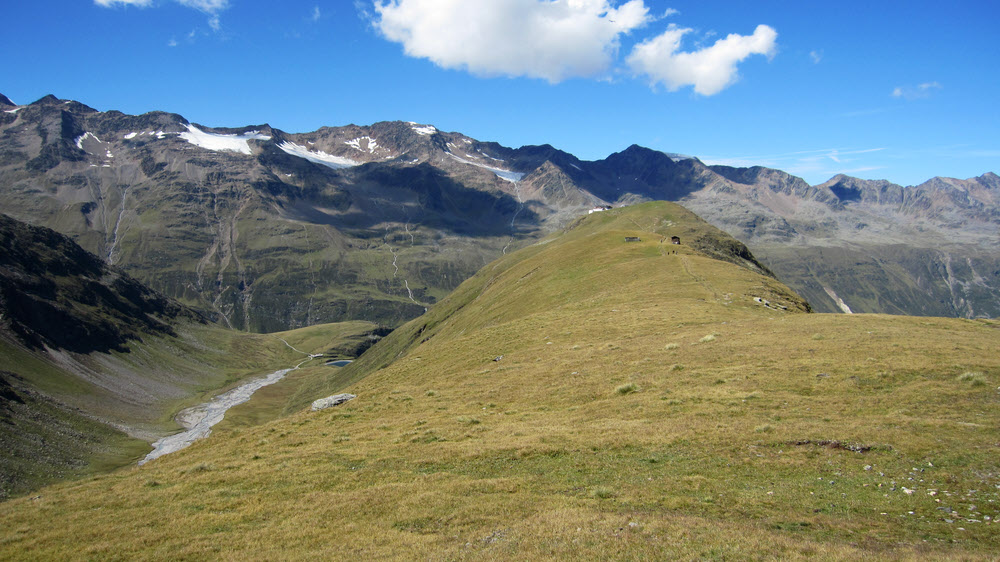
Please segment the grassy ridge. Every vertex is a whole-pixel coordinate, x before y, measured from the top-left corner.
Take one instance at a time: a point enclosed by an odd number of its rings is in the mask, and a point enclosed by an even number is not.
[[[13,559],[133,557],[172,558],[254,558],[359,557],[460,559],[561,558],[993,558],[1000,545],[993,524],[1000,499],[1000,473],[996,460],[1000,324],[992,321],[803,313],[805,303],[772,278],[659,240],[674,228],[702,229],[674,206],[656,204],[589,219],[573,230],[494,262],[423,317],[397,331],[340,374],[359,379],[347,388],[359,398],[329,411],[299,413],[258,427],[233,429],[138,468],[42,490],[41,497],[0,504],[0,557]],[[624,243],[624,236],[639,235],[641,243]],[[669,222],[645,221],[656,214]]]

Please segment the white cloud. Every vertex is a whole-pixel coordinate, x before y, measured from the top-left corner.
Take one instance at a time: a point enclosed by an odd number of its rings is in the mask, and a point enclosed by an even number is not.
[[[892,93],[892,97],[901,98],[909,100],[925,98],[930,97],[933,92],[944,87],[936,81],[923,83],[915,87],[904,86],[895,88]]]
[[[381,0],[375,4],[375,26],[388,39],[402,44],[407,55],[430,60],[442,68],[464,69],[476,75],[542,78],[554,83],[573,77],[594,77],[606,72],[615,60],[621,36],[652,21],[643,0],[630,0],[619,6],[606,0],[429,0]]]
[[[823,51],[818,51],[814,50],[809,53],[810,58],[814,64],[819,64],[823,57]]]
[[[140,7],[147,7],[151,4],[151,0],[94,0],[95,5],[106,7],[112,7],[116,5],[132,5]]]
[[[311,17],[311,21],[316,22],[320,20],[321,18],[321,13],[320,9],[318,5],[314,6],[313,11]]]
[[[686,86],[693,86],[695,92],[707,96],[716,94],[737,80],[737,64],[754,54],[772,56],[776,50],[776,31],[767,25],[759,25],[751,36],[732,34],[715,42],[712,46],[689,52],[679,52],[683,36],[693,30],[672,25],[660,35],[636,45],[626,61],[635,73],[648,76],[653,84],[661,83],[672,92]]]

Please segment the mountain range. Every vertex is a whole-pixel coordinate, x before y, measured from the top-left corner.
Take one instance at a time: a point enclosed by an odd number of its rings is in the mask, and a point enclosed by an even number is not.
[[[870,312],[974,318],[1000,315],[1000,255],[996,252],[1000,219],[1000,178],[991,172],[965,181],[938,177],[911,187],[841,176],[815,186],[777,169],[708,166],[696,158],[633,146],[598,161],[584,161],[548,145],[509,148],[415,122],[384,122],[366,126],[325,127],[310,133],[289,133],[264,125],[218,129],[193,123],[176,114],[156,112],[133,116],[114,111],[100,112],[78,102],[47,96],[27,106],[0,99],[0,198],[5,213],[25,222],[55,229],[154,289],[237,329],[266,332],[330,322],[362,319],[393,327],[420,314],[491,260],[561,229],[591,209],[654,200],[677,201],[747,245],[761,263],[821,311]]]

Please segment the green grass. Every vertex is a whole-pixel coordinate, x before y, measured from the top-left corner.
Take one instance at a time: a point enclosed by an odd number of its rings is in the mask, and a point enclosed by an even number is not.
[[[981,372],[974,372],[971,371],[960,374],[958,378],[959,381],[969,384],[972,386],[986,386],[988,383],[985,374]]]
[[[322,412],[303,411],[259,426],[234,428],[143,466],[43,490],[40,499],[23,498],[0,504],[0,559],[320,557],[456,559],[993,559],[1000,546],[992,521],[1000,514],[1000,479],[995,454],[1000,422],[995,390],[956,380],[966,371],[993,377],[1000,367],[995,345],[1000,322],[871,315],[827,315],[765,309],[753,297],[795,305],[795,297],[778,282],[682,246],[677,255],[658,253],[659,217],[696,230],[673,205],[647,205],[585,222],[549,243],[529,247],[489,266],[426,315],[387,338],[363,358],[324,380],[323,393],[341,384],[358,398]],[[631,384],[643,390],[623,396],[613,389]],[[639,235],[644,242],[624,246],[624,235]],[[710,345],[694,345],[709,332],[717,337]]]
[[[615,388],[615,392],[621,395],[625,395],[637,392],[639,391],[639,387],[634,383],[627,383],[619,386]]]

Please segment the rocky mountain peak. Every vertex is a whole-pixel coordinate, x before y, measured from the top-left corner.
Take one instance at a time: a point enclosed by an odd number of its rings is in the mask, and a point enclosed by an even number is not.
[[[903,187],[886,180],[865,180],[842,174],[838,174],[826,182],[819,184],[816,188],[829,190],[837,199],[841,203],[846,203],[854,201],[860,201],[887,204],[897,204],[903,199]]]
[[[58,104],[63,102],[52,94],[48,94],[32,103],[31,105],[53,105]]]
[[[17,106],[14,102],[4,95],[0,93],[0,106]]]

